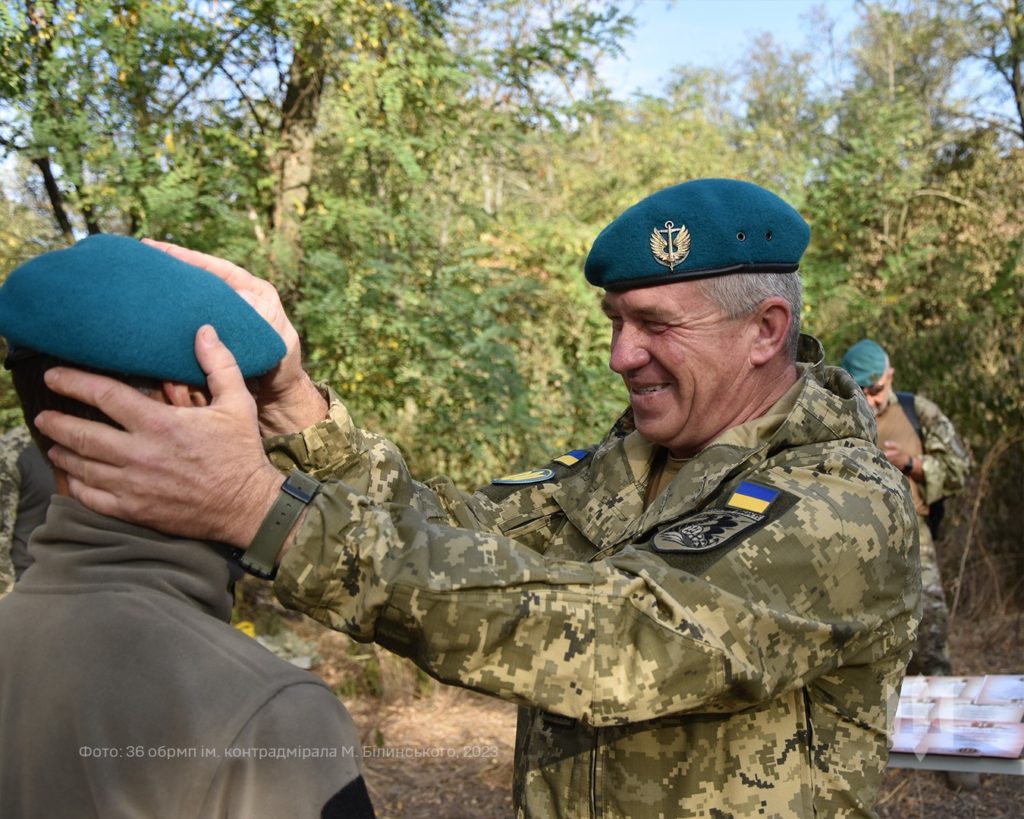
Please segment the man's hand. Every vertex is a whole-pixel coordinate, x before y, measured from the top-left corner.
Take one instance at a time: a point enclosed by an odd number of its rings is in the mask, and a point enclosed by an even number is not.
[[[101,409],[125,430],[52,411],[43,412],[35,419],[39,430],[59,444],[48,452],[55,466],[67,473],[70,495],[95,511],[177,535],[225,542],[242,548],[249,544],[278,493],[283,478],[263,454],[256,407],[230,351],[220,342],[211,326],[203,326],[196,336],[196,356],[207,377],[212,400],[208,407],[186,408],[163,405],[118,381],[68,368],[54,368],[47,372],[46,381],[51,390]]]
[[[921,480],[923,475],[921,462],[919,458],[914,458],[902,448],[898,442],[891,440],[883,440],[882,445],[882,450],[887,460],[906,474],[916,480]]]
[[[287,353],[278,366],[262,377],[257,402],[259,420],[264,436],[294,432],[323,420],[327,411],[327,404],[302,367],[299,336],[286,314],[277,291],[271,283],[224,259],[169,243],[143,239],[146,244],[163,251],[186,263],[199,267],[221,278],[256,310],[278,333],[286,344]]]

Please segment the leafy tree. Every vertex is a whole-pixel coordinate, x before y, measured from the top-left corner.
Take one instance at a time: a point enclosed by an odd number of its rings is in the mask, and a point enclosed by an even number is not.
[[[857,0],[859,23],[849,48],[828,36],[830,22],[820,14],[807,47],[789,51],[767,36],[755,37],[728,71],[677,65],[662,87],[614,100],[599,79],[599,62],[615,54],[633,22],[615,3],[596,0],[219,0],[36,0],[0,3],[0,146],[21,185],[3,191],[7,228],[0,233],[0,269],[97,229],[167,238],[239,261],[278,284],[298,322],[312,372],[335,385],[361,422],[388,431],[408,453],[416,474],[449,473],[460,483],[478,483],[590,442],[626,404],[618,380],[607,368],[607,326],[581,268],[594,236],[615,215],[652,190],[692,177],[731,176],[757,180],[796,204],[812,224],[812,243],[804,262],[808,329],[822,336],[833,359],[860,335],[872,335],[892,348],[902,383],[939,398],[994,475],[1016,480],[1008,466],[1022,452],[1022,266],[1024,165],[1020,144],[1020,0]],[[995,79],[1004,118],[974,91],[982,68]],[[1012,515],[989,494],[981,506],[996,535]],[[1018,567],[1019,551],[1005,547],[1005,566]]]
[[[1010,104],[1016,116],[1016,122],[1008,126],[1020,140],[1024,140],[1024,2],[1020,0],[971,0],[967,2],[947,0],[947,13],[958,16],[965,23],[970,51],[998,80],[1010,97]],[[1008,119],[1000,113],[991,118],[997,128]]]

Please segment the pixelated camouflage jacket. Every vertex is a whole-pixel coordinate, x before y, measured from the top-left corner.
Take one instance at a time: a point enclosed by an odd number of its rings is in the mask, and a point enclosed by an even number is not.
[[[11,555],[20,494],[20,475],[17,464],[19,456],[32,439],[27,427],[21,425],[0,436],[0,597],[12,589],[15,579],[15,570]]]
[[[282,470],[297,465],[326,481],[281,564],[274,591],[285,604],[364,641],[373,641],[411,659],[436,678],[520,703],[514,797],[522,817],[870,816],[887,760],[887,732],[918,619],[919,590],[917,521],[903,477],[872,444],[873,419],[860,391],[843,371],[823,366],[820,344],[809,338],[814,364],[802,368],[793,407],[774,429],[758,429],[743,446],[728,434],[688,463],[646,512],[642,507],[653,448],[633,432],[628,412],[596,448],[570,466],[552,461],[550,479],[461,494],[446,477],[416,483],[392,443],[355,425],[337,402],[326,421],[295,436],[267,440],[268,454]],[[733,494],[773,498],[761,514],[735,508]]]

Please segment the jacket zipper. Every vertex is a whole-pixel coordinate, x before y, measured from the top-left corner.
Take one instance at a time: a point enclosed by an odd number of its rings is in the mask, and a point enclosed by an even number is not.
[[[597,784],[596,780],[597,774],[597,763],[599,743],[599,732],[597,728],[594,728],[594,737],[590,761],[590,812],[592,819],[598,819],[597,808]]]

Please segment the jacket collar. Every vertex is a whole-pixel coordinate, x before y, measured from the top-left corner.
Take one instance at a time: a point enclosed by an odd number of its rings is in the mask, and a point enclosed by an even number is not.
[[[229,564],[229,548],[224,545],[177,538],[92,512],[70,497],[53,496],[45,523],[34,531],[28,550],[34,561],[15,588],[24,592],[83,592],[109,590],[156,593],[176,598],[224,621],[229,621],[233,603],[231,585],[240,572]]]
[[[700,510],[734,480],[756,471],[773,457],[792,448],[847,438],[874,440],[874,419],[861,390],[844,370],[824,364],[824,350],[818,339],[802,334],[798,354],[798,382],[765,414],[784,413],[779,422],[756,425],[739,433],[741,428],[727,431],[686,464],[658,499],[644,512],[643,501],[656,447],[636,433],[631,410],[622,414],[593,455],[590,466],[568,477],[554,493],[554,498],[571,522],[592,542],[605,549],[631,539],[665,521],[675,520]]]

